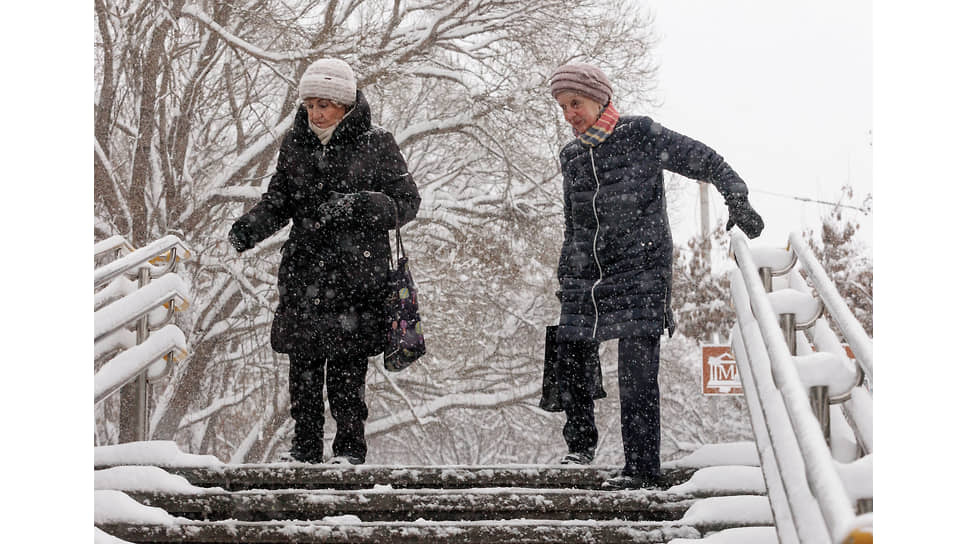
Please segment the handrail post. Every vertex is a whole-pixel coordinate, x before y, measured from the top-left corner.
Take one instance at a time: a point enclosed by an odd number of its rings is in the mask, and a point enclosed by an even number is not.
[[[771,267],[761,267],[757,269],[765,290],[767,293],[771,293],[773,291],[772,284],[772,278],[773,276]]]
[[[823,435],[826,442],[829,448],[831,441],[830,412],[829,390],[828,386],[811,386],[809,389],[809,396],[810,404],[820,424]]]
[[[148,440],[148,412],[147,408],[149,388],[147,378],[147,372],[142,372],[131,382],[122,387],[120,394],[119,437],[119,443]],[[146,314],[139,319],[136,332],[136,343],[141,344],[146,341],[149,333],[148,315]],[[139,271],[138,281],[139,287],[144,287],[150,280],[150,269],[144,265]]]
[[[810,386],[808,396],[813,413],[820,424],[823,435],[828,447],[830,446],[830,410],[829,387],[825,386]],[[797,356],[796,341],[796,335],[797,327],[794,313],[783,313],[778,315],[781,329],[791,355]]]
[[[796,345],[796,329],[795,314],[791,313],[780,313],[778,317],[781,329],[783,333],[784,339],[792,356],[797,354]]]
[[[829,388],[825,386],[811,386],[809,390],[808,398],[812,409],[819,423],[828,446],[830,446],[830,407]],[[795,314],[789,313],[778,314],[782,333],[792,356],[796,354],[796,332],[798,328],[795,319]],[[774,273],[771,267],[758,267],[757,272],[766,292],[770,294],[773,290],[773,279]],[[796,262],[795,258],[793,263],[781,272],[785,273],[790,271]]]
[[[828,386],[810,386],[808,396],[811,408],[819,423],[826,443],[830,447],[830,402]],[[794,313],[783,313],[778,315],[781,330],[791,355],[797,356],[796,339],[797,326]]]

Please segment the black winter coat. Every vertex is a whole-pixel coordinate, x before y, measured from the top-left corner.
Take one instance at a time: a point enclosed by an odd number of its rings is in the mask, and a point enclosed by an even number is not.
[[[415,218],[421,198],[392,134],[381,128],[372,126],[369,105],[358,90],[356,103],[336,128],[329,143],[324,146],[310,128],[306,110],[301,107],[280,148],[277,169],[259,203],[237,221],[247,224],[255,244],[292,222],[288,240],[284,243],[278,274],[279,302],[271,328],[271,345],[276,352],[324,356],[329,354],[376,355],[382,351],[386,330],[384,311],[387,274],[391,257],[388,230],[395,227],[394,205],[401,226]],[[335,221],[320,221],[319,207],[333,193],[362,193],[366,197],[350,217]]]
[[[667,129],[646,116],[622,116],[608,139],[592,148],[575,139],[562,149],[560,156],[563,181],[565,233],[557,274],[561,288],[561,312],[558,341],[595,340],[599,341],[630,336],[659,336],[665,328],[672,334],[674,327],[670,305],[673,248],[664,192],[663,169],[694,179],[713,183],[722,194],[747,193],[746,185],[720,155],[702,143]]]

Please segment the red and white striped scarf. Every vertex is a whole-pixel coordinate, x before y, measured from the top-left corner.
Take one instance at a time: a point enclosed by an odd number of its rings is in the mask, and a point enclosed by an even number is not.
[[[575,136],[584,144],[590,147],[594,147],[603,142],[608,138],[613,131],[619,119],[619,113],[611,100],[604,109],[596,122],[588,129],[583,133],[579,134],[575,130]]]

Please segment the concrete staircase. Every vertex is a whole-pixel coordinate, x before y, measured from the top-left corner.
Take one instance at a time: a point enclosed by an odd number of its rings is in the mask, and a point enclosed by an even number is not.
[[[362,465],[346,466],[275,463],[264,465],[229,465],[198,467],[166,467],[161,479],[159,467],[102,466],[95,474],[104,483],[95,486],[107,494],[95,508],[114,512],[96,513],[96,527],[104,533],[104,542],[122,541],[152,543],[449,543],[645,543],[686,542],[723,529],[764,524],[713,519],[689,519],[689,510],[705,500],[723,500],[731,495],[719,485],[705,491],[689,483],[700,467],[672,466],[665,469],[662,490],[601,491],[600,484],[617,471],[617,467],[540,466],[528,465],[415,467]],[[766,501],[755,484],[736,492],[748,499]],[[129,506],[101,507],[109,498]]]

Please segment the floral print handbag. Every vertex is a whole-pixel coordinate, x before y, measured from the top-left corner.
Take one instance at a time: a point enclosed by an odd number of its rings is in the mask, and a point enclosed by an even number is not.
[[[391,266],[388,275],[388,296],[386,304],[387,335],[384,353],[384,367],[390,371],[402,371],[426,353],[426,349],[417,298],[417,289],[412,277],[400,234],[399,221],[396,228],[397,256],[396,266]]]

